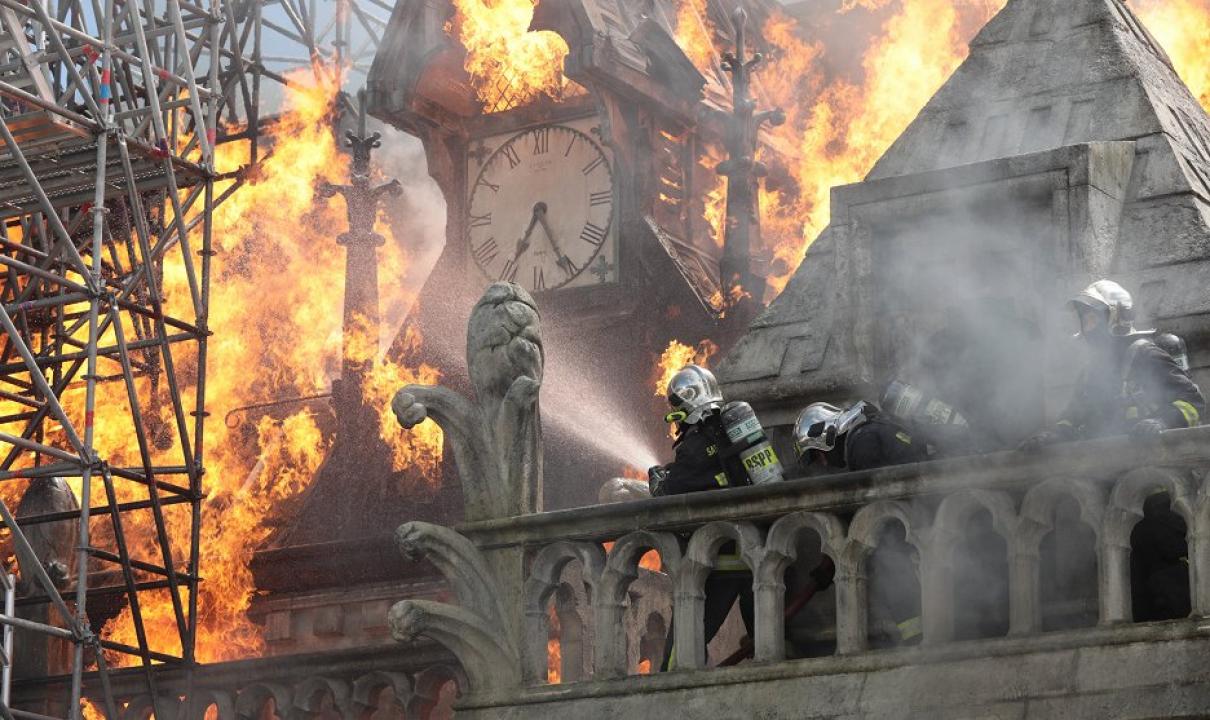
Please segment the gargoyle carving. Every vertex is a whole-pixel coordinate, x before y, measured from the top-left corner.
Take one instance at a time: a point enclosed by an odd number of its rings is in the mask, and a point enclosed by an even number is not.
[[[542,484],[541,427],[537,401],[543,373],[543,353],[537,308],[529,293],[514,283],[498,282],[490,285],[471,313],[467,338],[467,363],[475,397],[473,401],[449,389],[437,386],[409,385],[398,391],[391,404],[400,425],[410,429],[429,416],[441,426],[452,448],[463,486],[466,519],[475,520],[504,517],[541,511]]]
[[[453,652],[465,670],[472,691],[479,692],[515,687],[520,681],[520,661],[516,642],[504,620],[501,588],[482,554],[463,536],[451,529],[423,522],[410,522],[398,527],[395,544],[406,559],[424,558],[436,566],[453,589],[458,600],[458,606],[421,600],[405,600],[395,604],[389,612],[388,620],[394,639],[408,643],[419,636],[429,637]]]

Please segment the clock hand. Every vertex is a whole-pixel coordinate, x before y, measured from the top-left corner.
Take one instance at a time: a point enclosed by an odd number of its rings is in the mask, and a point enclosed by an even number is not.
[[[530,246],[530,235],[539,221],[539,217],[545,213],[545,203],[537,203],[534,207],[530,222],[523,236],[518,242],[514,258],[515,262]]]
[[[561,268],[569,275],[574,275],[574,265],[570,259],[563,253],[556,239],[555,235],[552,231],[547,220],[547,209],[545,203],[538,203],[541,207],[541,213],[537,215],[539,207],[535,205],[535,210],[536,216],[552,248],[558,257],[556,264]]]

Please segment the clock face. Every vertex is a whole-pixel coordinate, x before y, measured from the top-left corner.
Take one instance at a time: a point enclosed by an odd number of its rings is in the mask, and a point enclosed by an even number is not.
[[[472,185],[466,218],[472,258],[489,280],[505,280],[517,283],[534,292],[566,286],[585,272],[604,273],[599,266],[609,266],[600,251],[610,235],[613,212],[612,172],[606,154],[588,134],[564,125],[547,125],[523,131],[502,143],[485,161]]]

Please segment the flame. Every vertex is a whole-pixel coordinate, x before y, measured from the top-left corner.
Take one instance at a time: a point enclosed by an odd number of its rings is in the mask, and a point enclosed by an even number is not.
[[[563,75],[563,61],[570,50],[562,37],[551,31],[529,31],[537,3],[533,0],[454,0],[455,15],[445,26],[446,33],[456,37],[466,51],[464,67],[469,74],[477,96],[489,114],[525,105],[543,96],[558,100],[568,92],[575,92],[578,88]]]
[[[644,675],[652,673],[652,664],[651,660],[644,658],[639,661],[637,668],[637,674]]]
[[[549,633],[547,647],[547,683],[552,684],[559,684],[561,680],[562,658],[560,638],[561,626],[553,602],[548,607]]]
[[[640,558],[637,567],[654,572],[662,572],[662,562],[657,550],[651,549],[644,553]],[[614,545],[613,541],[602,542],[603,550],[608,553]]]
[[[740,301],[752,297],[751,293],[746,290],[741,286],[734,285],[730,287],[725,295],[721,289],[713,292],[709,300],[709,304],[720,312],[720,317],[725,317],[727,310],[736,306]]]
[[[703,153],[698,163],[708,171],[699,174],[708,186],[701,195],[702,208],[701,216],[708,228],[712,240],[717,248],[723,248],[725,239],[724,230],[726,215],[726,201],[727,181],[724,176],[715,172],[715,168],[726,158],[722,151],[714,145],[703,144]]]
[[[250,179],[213,212],[214,240],[209,326],[213,333],[208,346],[207,408],[215,419],[207,425],[201,548],[196,659],[203,663],[257,655],[265,649],[259,628],[245,614],[255,589],[249,565],[253,552],[269,538],[279,507],[308,487],[332,440],[321,428],[322,406],[296,402],[260,416],[239,410],[245,406],[323,392],[340,370],[344,251],[334,240],[348,225],[342,199],[317,200],[316,181],[347,182],[348,157],[338,149],[330,125],[337,89],[330,74],[303,71],[291,77],[282,114],[266,143],[273,148]],[[387,409],[391,394],[406,382],[433,382],[438,377],[432,367],[402,367],[379,359],[377,328],[368,328],[360,340],[369,350],[362,397],[381,411],[380,434],[390,443],[397,466],[417,467],[429,478],[441,457],[440,429],[426,421],[411,433],[401,433]],[[100,455],[115,464],[139,464],[125,389],[118,382],[99,385],[95,444]],[[181,455],[167,392],[144,374],[138,378],[140,406],[149,419],[157,464]],[[383,317],[396,319],[415,299],[397,287],[410,259],[382,226],[388,241],[379,253]],[[139,595],[151,649],[174,654],[181,652],[174,612],[166,591]],[[169,257],[164,262],[163,290],[167,316],[192,317],[192,304],[183,266]],[[133,556],[162,564],[149,513],[124,518]],[[190,529],[187,505],[164,508],[177,568],[183,570]],[[107,639],[138,645],[129,606],[103,629]],[[231,143],[218,148],[218,171],[233,170],[246,160],[247,145]],[[75,422],[83,419],[83,391],[71,390],[63,400]],[[188,379],[197,359],[184,352],[177,359],[178,375]],[[119,500],[146,499],[133,492],[118,482]],[[107,536],[108,519],[93,528],[99,544]],[[93,506],[105,504],[102,489],[94,485]],[[192,408],[193,387],[184,388],[186,410]],[[236,428],[220,421],[235,410]],[[116,664],[133,662],[133,657],[113,657]],[[134,326],[126,325],[127,338],[134,337]],[[112,330],[102,344],[113,343]]]
[[[717,61],[716,42],[716,30],[708,15],[707,0],[684,0],[678,5],[674,37],[686,56],[701,73],[707,74],[712,72]]]
[[[882,24],[863,55],[861,83],[838,76],[825,83],[820,60],[824,47],[798,39],[786,17],[774,13],[763,29],[772,47],[769,64],[758,73],[769,104],[785,108],[788,122],[771,132],[785,152],[791,182],[781,189],[762,189],[761,200],[765,239],[773,239],[770,287],[779,293],[801,261],[807,247],[829,221],[829,196],[831,187],[860,180],[967,55],[967,41],[1003,6],[1004,0],[984,0],[956,3],[951,0],[898,0],[895,11]],[[856,7],[880,9],[892,4],[892,0],[851,0],[840,9],[844,13]]]
[[[659,397],[666,397],[668,383],[676,373],[687,365],[694,364],[706,367],[710,359],[718,352],[719,348],[715,343],[708,339],[702,341],[695,347],[686,344],[674,339],[668,345],[662,353],[657,363],[657,372],[653,382],[655,395]]]
[[[1136,0],[1132,5],[1135,12],[1166,51],[1180,76],[1203,107],[1210,113],[1210,30],[1210,0]]]
[[[838,77],[829,80],[821,62],[826,46],[805,41],[795,34],[793,20],[775,12],[763,27],[763,35],[772,46],[769,63],[757,73],[766,104],[786,109],[787,123],[770,131],[789,168],[790,182],[776,189],[763,187],[760,194],[764,239],[772,243],[771,290],[780,293],[811,242],[828,223],[830,187],[860,180],[967,55],[969,39],[1005,5],[1005,0],[846,0],[840,11],[893,9],[864,50],[861,79],[856,81]],[[1178,72],[1204,107],[1210,110],[1210,46],[1210,0],[1142,0],[1131,5],[1167,51]]]
[[[378,354],[378,326],[372,326],[363,319],[354,319],[356,330],[343,350],[346,357],[365,358],[363,393],[367,404],[378,409],[378,426],[380,436],[392,450],[393,469],[398,471],[411,467],[421,468],[425,478],[435,482],[438,477],[437,470],[442,459],[443,435],[440,426],[433,422],[425,422],[406,432],[399,427],[390,406],[391,399],[401,387],[411,384],[434,385],[440,380],[439,370],[427,364],[421,364],[416,368],[391,362]],[[403,344],[403,355],[408,356],[417,352],[422,344],[422,337],[414,326],[408,327]]]

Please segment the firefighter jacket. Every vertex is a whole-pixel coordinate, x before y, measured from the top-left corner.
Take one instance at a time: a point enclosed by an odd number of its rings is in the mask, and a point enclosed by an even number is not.
[[[711,490],[750,484],[737,453],[728,451],[732,449],[719,413],[715,413],[705,417],[701,422],[685,426],[674,442],[675,460],[665,467],[667,476],[655,495],[672,495]],[[739,557],[734,542],[728,542],[720,548],[714,567],[716,572],[747,572],[748,568]]]
[[[1123,338],[1116,354],[1116,362],[1095,363],[1085,371],[1078,383],[1072,399],[1057,426],[1059,433],[1068,439],[1102,437],[1128,433],[1141,420],[1157,420],[1167,429],[1198,426],[1205,407],[1205,401],[1199,388],[1177,364],[1170,355],[1148,338]]]
[[[736,454],[728,452],[730,444],[719,414],[707,415],[700,423],[685,426],[674,442],[675,460],[665,467],[668,474],[661,488],[660,495],[671,495],[745,485],[747,476]]]
[[[858,471],[893,465],[920,462],[927,459],[927,449],[924,442],[917,439],[905,426],[882,415],[877,415],[839,437],[835,448],[826,454],[829,466],[839,471]]]

